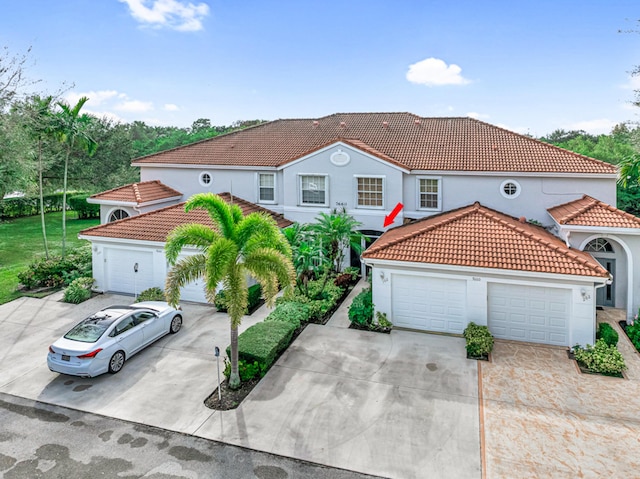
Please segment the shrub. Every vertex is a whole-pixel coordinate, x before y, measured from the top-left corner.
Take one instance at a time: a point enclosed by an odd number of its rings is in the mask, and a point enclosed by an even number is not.
[[[351,275],[351,278],[354,283],[357,280],[360,275],[360,268],[356,267],[346,267],[342,272],[343,274],[347,274]]]
[[[612,375],[618,375],[627,369],[623,356],[619,351],[616,346],[607,344],[604,339],[598,339],[594,346],[588,345],[584,348],[578,347],[574,348],[575,359],[591,372]]]
[[[481,357],[487,355],[492,351],[494,344],[494,339],[487,326],[478,325],[471,321],[464,330],[463,335],[466,341],[466,348],[468,356],[472,358]]]
[[[374,309],[372,301],[372,290],[369,287],[358,294],[353,300],[349,308],[348,313],[349,320],[359,326],[364,327],[370,326],[372,322]]]
[[[241,381],[247,381],[258,377],[262,378],[266,373],[268,369],[256,361],[249,363],[239,359],[238,364],[239,373]],[[225,367],[223,373],[227,380],[229,379],[231,371],[231,364],[227,358],[225,358]]]
[[[244,314],[249,314],[249,312],[254,310],[259,304],[261,299],[262,292],[260,284],[256,284],[248,287],[247,300],[247,307]],[[225,296],[225,290],[220,290],[216,295],[214,303],[218,311],[223,312],[227,312],[227,306]]]
[[[283,321],[270,321],[255,324],[239,335],[238,340],[238,350],[239,358],[247,363],[252,364],[257,361],[261,368],[265,368],[265,371],[270,368],[278,354],[284,350],[289,344],[293,335],[295,328],[291,323]],[[230,356],[230,348],[228,347],[226,351],[228,356]]]
[[[640,321],[636,320],[631,324],[627,326],[626,331],[627,334],[634,345],[636,349],[640,351]]]
[[[18,279],[26,288],[31,289],[38,287],[61,287],[69,284],[74,280],[81,277],[88,277],[92,276],[92,271],[91,252],[90,247],[86,246],[69,252],[64,260],[59,256],[51,256],[49,260],[42,258],[38,258],[29,265],[27,269],[18,273]]]
[[[289,290],[281,297],[276,299],[276,304],[282,304],[288,302],[295,302],[305,304],[309,307],[309,319],[315,321],[320,321],[336,306],[344,293],[344,289],[337,286],[330,281],[326,283],[324,289],[322,288],[323,280],[316,280],[308,282],[308,295],[296,289]]]
[[[161,288],[157,287],[153,287],[145,290],[140,293],[137,297],[135,302],[152,301],[166,301],[166,298],[164,292]]]
[[[345,289],[350,286],[353,280],[352,279],[352,275],[347,273],[342,273],[344,274],[340,274],[334,278],[334,285]]]
[[[382,328],[390,328],[393,326],[392,322],[388,320],[386,313],[382,313],[378,310],[376,313],[376,321],[378,326]]]
[[[606,323],[599,323],[598,328],[596,335],[596,340],[600,339],[604,340],[606,344],[616,346],[618,342],[619,338],[618,334],[610,324]]]
[[[91,296],[91,289],[94,283],[94,279],[90,277],[81,277],[72,281],[70,285],[64,290],[63,301],[69,303],[78,304],[90,298]]]
[[[276,307],[265,319],[265,321],[285,321],[294,325],[296,329],[300,327],[301,323],[309,320],[310,312],[309,306],[305,304],[296,302],[287,302],[277,305]]]
[[[78,213],[78,219],[97,218],[101,217],[100,216],[100,205],[86,202],[89,195],[85,194],[80,194],[82,195],[77,195],[68,197],[67,200],[70,209]]]

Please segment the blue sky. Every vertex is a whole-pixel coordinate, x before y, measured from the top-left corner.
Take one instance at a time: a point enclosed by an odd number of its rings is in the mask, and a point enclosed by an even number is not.
[[[126,121],[141,120],[154,125],[188,126],[197,118],[208,118],[217,126],[237,120],[291,118],[313,118],[337,112],[368,111],[408,111],[423,116],[472,116],[510,129],[539,136],[559,128],[606,132],[617,122],[639,120],[640,109],[630,106],[634,88],[640,89],[640,78],[631,79],[628,72],[640,63],[640,33],[622,33],[618,30],[640,29],[637,0],[472,1],[414,0],[359,1],[253,0],[237,1],[193,0],[3,0],[0,18],[0,46],[7,46],[12,54],[21,54],[32,45],[30,77],[43,80],[37,88],[53,92],[64,83],[75,85],[66,95],[71,102],[83,94],[89,96],[88,111]]]

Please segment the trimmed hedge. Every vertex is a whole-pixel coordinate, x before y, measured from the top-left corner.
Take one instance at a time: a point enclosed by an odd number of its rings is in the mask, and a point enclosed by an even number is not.
[[[40,213],[40,203],[39,196],[25,196],[12,198],[0,199],[0,219],[4,220],[8,219],[35,215]],[[58,193],[48,194],[43,196],[43,200],[45,213],[58,211],[62,211],[63,192]],[[70,205],[70,194],[77,195],[83,194],[81,192],[68,192],[67,199]],[[99,205],[94,205],[97,206],[99,212]]]
[[[262,295],[262,292],[260,284],[256,284],[248,287],[247,305],[247,309],[245,310],[245,314],[250,314],[260,303]],[[220,312],[227,312],[227,308],[225,298],[225,290],[220,290],[216,295],[214,303],[216,308]]]
[[[310,314],[310,309],[308,305],[297,302],[288,302],[279,304],[263,321],[282,321],[292,323],[296,329],[300,327],[302,323],[308,321]]]
[[[67,198],[68,205],[71,210],[76,211],[79,219],[100,218],[100,204],[87,203],[88,194],[83,194],[72,196]]]
[[[291,290],[284,295],[276,299],[276,304],[280,305],[289,302],[295,302],[307,305],[309,309],[309,319],[315,321],[321,321],[329,311],[333,309],[344,293],[344,289],[334,284],[333,281],[328,281],[322,291],[323,280],[315,280],[308,283],[308,296],[297,289]]]
[[[239,359],[250,365],[257,361],[260,368],[265,368],[265,372],[271,366],[279,353],[286,349],[292,338],[295,328],[293,324],[283,321],[271,321],[267,322],[260,322],[250,327],[238,336],[238,349]],[[230,346],[225,350],[230,358]]]
[[[596,339],[603,339],[606,344],[612,346],[610,345],[616,346],[618,342],[619,338],[618,334],[609,323],[598,323],[598,329],[596,333]]]

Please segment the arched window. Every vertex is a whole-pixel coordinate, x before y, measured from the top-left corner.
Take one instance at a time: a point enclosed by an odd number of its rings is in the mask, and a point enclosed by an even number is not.
[[[112,212],[109,216],[108,221],[109,223],[112,222],[129,217],[129,215],[126,211],[121,209],[117,209]]]
[[[603,238],[596,238],[588,243],[583,251],[592,252],[614,252],[613,248],[610,242]]]

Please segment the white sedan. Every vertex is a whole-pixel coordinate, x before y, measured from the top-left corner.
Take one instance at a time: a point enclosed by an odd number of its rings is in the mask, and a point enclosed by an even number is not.
[[[83,320],[50,346],[47,361],[49,369],[54,372],[83,377],[93,377],[108,372],[114,374],[121,370],[126,360],[150,344],[169,333],[176,334],[182,327],[182,312],[180,306],[176,309],[161,301],[148,301],[126,306],[112,306],[102,310]]]

